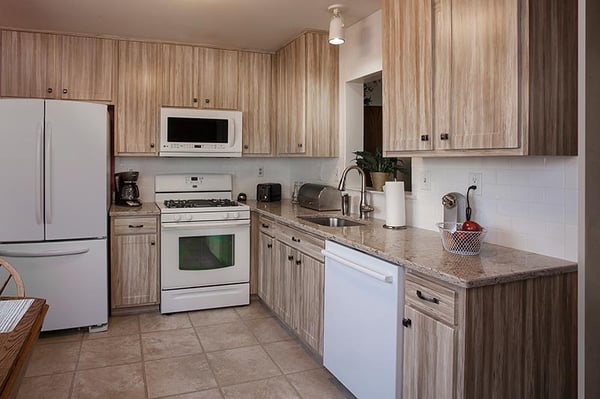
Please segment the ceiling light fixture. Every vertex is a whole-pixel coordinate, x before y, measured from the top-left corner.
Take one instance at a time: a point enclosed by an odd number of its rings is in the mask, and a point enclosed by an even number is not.
[[[343,18],[341,14],[341,10],[344,6],[340,4],[335,4],[328,7],[328,10],[332,11],[332,16],[330,21],[329,32],[329,43],[333,45],[340,45],[345,42],[344,35],[344,23]]]

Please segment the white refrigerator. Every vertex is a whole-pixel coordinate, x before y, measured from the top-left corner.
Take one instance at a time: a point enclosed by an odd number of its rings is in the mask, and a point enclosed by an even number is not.
[[[0,197],[0,256],[12,264],[22,277],[26,296],[46,298],[49,308],[42,330],[46,331],[78,327],[105,328],[108,317],[107,226],[107,212],[109,204],[108,183],[108,114],[106,105],[80,102],[27,99],[0,99],[0,186],[2,190]]]

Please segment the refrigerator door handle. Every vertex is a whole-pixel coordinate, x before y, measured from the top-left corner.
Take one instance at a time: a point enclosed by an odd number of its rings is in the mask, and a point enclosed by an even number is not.
[[[53,176],[51,151],[52,149],[52,128],[50,122],[46,121],[46,134],[45,149],[46,171],[46,175],[47,177],[46,182],[47,186],[46,207],[46,224],[52,224],[53,218],[53,187],[52,180]]]
[[[43,224],[43,208],[44,188],[43,165],[42,161],[44,156],[43,133],[43,123],[40,123],[38,128],[39,132],[39,136],[37,141],[36,152],[36,180],[35,189],[36,195],[38,202],[36,209],[36,220],[38,224]]]
[[[32,258],[39,257],[49,257],[66,256],[84,254],[89,252],[91,250],[88,248],[75,248],[77,249],[57,250],[53,250],[37,252],[20,251],[4,250],[0,250],[0,255],[10,257]]]

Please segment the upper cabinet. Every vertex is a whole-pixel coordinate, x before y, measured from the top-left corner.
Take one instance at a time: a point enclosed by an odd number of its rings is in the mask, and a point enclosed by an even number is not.
[[[158,147],[157,143],[159,136],[159,86],[159,59],[160,45],[151,43],[128,41],[119,41],[119,53],[118,72],[119,86],[118,91],[115,142],[115,155],[139,155],[148,156],[157,155]]]
[[[192,107],[197,105],[196,85],[194,82],[195,66],[194,59],[194,47],[183,45],[161,44],[161,105],[165,106],[180,107]]]
[[[526,0],[417,0],[406,2],[383,0],[383,106],[384,152],[388,156],[519,155],[577,155],[577,5],[575,1],[545,0],[540,1]]]
[[[238,89],[238,51],[196,47],[195,50],[197,80],[198,82],[198,97],[201,108],[231,109],[235,110],[238,109],[237,99]]]
[[[328,44],[326,33],[309,32],[302,35],[277,52],[275,63],[276,87],[276,109],[277,151],[278,155],[293,156],[333,157],[338,155],[338,48]]]
[[[2,31],[2,49],[0,95],[8,97],[23,97],[86,100],[112,102],[113,98],[116,52],[115,40],[84,37],[13,31]]]
[[[250,52],[239,52],[239,78],[238,101],[239,110],[243,112],[242,118],[243,128],[243,156],[258,155],[264,156],[272,154],[271,119],[272,95],[272,55]]]

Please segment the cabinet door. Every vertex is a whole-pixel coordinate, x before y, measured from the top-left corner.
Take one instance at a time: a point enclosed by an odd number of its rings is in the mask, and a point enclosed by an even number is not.
[[[161,105],[165,106],[182,107],[192,107],[197,106],[197,84],[194,80],[195,63],[194,62],[194,49],[192,46],[161,44],[161,77],[162,81],[161,100]]]
[[[304,154],[306,150],[305,130],[306,114],[306,36],[301,36],[276,53],[277,111],[277,154]]]
[[[137,235],[114,235],[111,247],[111,299],[113,308],[159,304],[158,278],[158,250],[156,234],[147,234]]]
[[[258,282],[258,295],[263,301],[267,305],[273,309],[273,256],[274,250],[273,245],[274,239],[263,233],[259,233],[259,237]]]
[[[300,263],[296,265],[297,271],[297,281],[295,285],[295,302],[297,305],[297,318],[298,316],[297,330],[298,334],[302,340],[322,356],[323,350],[323,344],[322,337],[323,331],[324,267],[324,263],[313,258],[298,252]]]
[[[198,75],[199,99],[201,108],[232,109],[238,109],[237,99],[238,89],[238,51],[196,47],[196,72]]]
[[[403,398],[435,399],[454,398],[454,329],[409,307],[405,306],[405,318],[410,320],[410,326],[404,329],[404,355],[403,366],[404,370],[403,393]]]
[[[158,86],[159,48],[158,44],[129,41],[119,41],[119,48],[117,118],[117,124],[115,148],[115,155],[156,155],[158,147],[156,144],[159,136],[159,109]]]
[[[295,250],[286,245],[276,241],[275,247],[276,247],[275,263],[273,266],[273,310],[291,329],[295,328],[293,302],[294,297],[293,293],[294,289],[294,265],[297,255]]]
[[[59,98],[58,73],[60,62],[59,54],[60,50],[60,37],[55,35],[38,33],[7,31],[2,31],[0,82],[0,96],[13,97],[40,98]]]
[[[271,65],[271,54],[266,54],[247,52],[240,52],[239,85],[238,105],[243,114],[242,120],[243,126],[243,155],[258,154],[272,154],[270,120],[272,84]]]
[[[103,101],[110,102],[113,98],[113,80],[116,57],[116,41],[108,39],[101,39],[85,37],[62,36],[62,54],[60,95],[62,99]]]
[[[383,6],[383,152],[397,151],[431,150],[433,141],[432,114],[433,84],[432,6],[432,0],[414,0],[408,1],[384,0]]]
[[[453,149],[487,149],[519,147],[518,117],[519,103],[519,0],[452,0],[452,2],[440,2],[436,10],[435,42],[436,46],[436,137],[444,133],[449,133],[448,145]]]
[[[339,46],[333,46],[328,43],[328,35],[323,33],[306,33],[306,77],[307,81],[306,88],[306,150],[310,156],[317,156],[330,157],[337,156],[338,146],[338,96],[339,79],[338,56]]]

